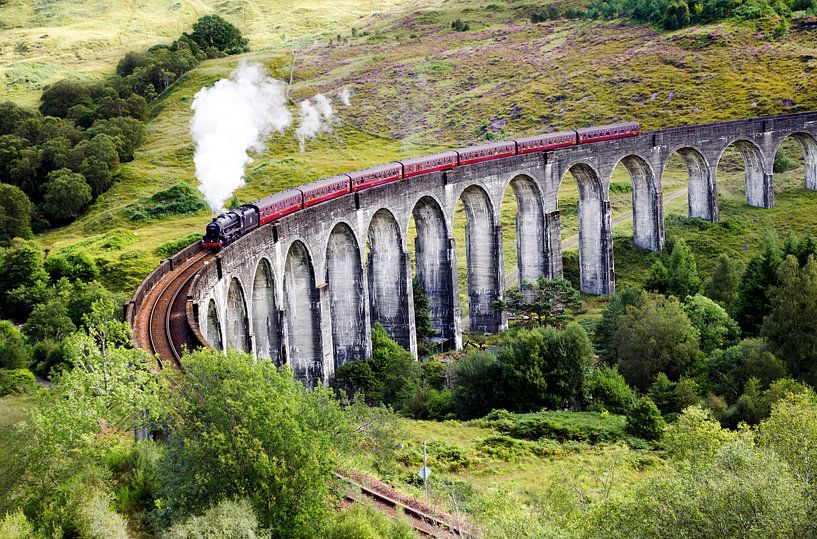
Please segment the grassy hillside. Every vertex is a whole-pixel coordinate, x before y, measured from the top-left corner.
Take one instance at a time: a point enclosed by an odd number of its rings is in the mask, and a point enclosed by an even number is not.
[[[287,29],[287,38],[271,30],[269,19],[248,7],[246,23],[236,13],[226,14],[249,35],[254,52],[243,56],[265,63],[276,77],[287,79],[295,57],[292,111],[299,100],[321,92],[331,95],[346,85],[354,91],[350,108],[339,107],[335,131],[308,143],[305,152],[300,154],[292,130],[269,141],[269,150],[248,166],[247,185],[236,194],[243,201],[326,175],[490,137],[520,135],[622,119],[637,119],[647,129],[817,108],[817,79],[811,71],[817,61],[815,31],[796,19],[788,36],[775,41],[751,27],[726,23],[668,33],[625,23],[569,20],[529,24],[529,8],[514,2],[478,2],[422,0],[410,3],[391,2],[376,15],[359,2],[354,10],[336,6],[321,12],[322,2],[308,8],[334,21],[327,25],[293,10],[273,20]],[[201,87],[229,74],[239,58],[208,61],[179,80],[155,106],[146,141],[133,162],[124,166],[119,182],[76,223],[41,236],[42,243],[53,250],[79,243],[108,263],[121,289],[130,290],[159,260],[156,247],[178,237],[201,232],[208,213],[134,222],[133,212],[153,195],[177,183],[196,185],[192,163],[193,147],[188,131],[192,97]],[[507,264],[514,265],[513,197],[509,194],[503,207]],[[573,182],[564,182],[560,200],[565,213],[564,238],[576,233],[569,207],[576,197]],[[617,214],[631,211],[626,172],[622,166],[614,181],[624,187],[612,197]],[[679,164],[665,179],[665,191],[683,188],[685,177]],[[74,24],[110,26],[117,8]],[[473,30],[459,33],[449,28],[455,18],[466,20]],[[178,8],[180,15],[213,5],[185,3]],[[66,22],[71,2],[52,5]],[[138,42],[130,40],[110,61]],[[168,36],[185,29],[170,25]],[[615,229],[621,234],[630,224],[620,224]],[[307,27],[297,25],[302,18],[310,21]],[[293,38],[296,26],[303,40]],[[673,204],[683,209],[683,197]],[[156,41],[153,32],[145,42]]]
[[[406,0],[315,1],[295,0],[226,1],[222,0],[179,0],[172,2],[157,0],[143,0],[122,2],[114,0],[11,0],[0,8],[0,93],[22,104],[35,105],[42,86],[68,76],[93,79],[113,73],[116,62],[126,51],[144,49],[158,42],[170,42],[182,32],[188,31],[195,20],[204,15],[216,13],[240,27],[256,48],[286,48],[310,41],[319,35],[346,30],[361,17],[369,17],[376,11],[386,11],[407,4]]]

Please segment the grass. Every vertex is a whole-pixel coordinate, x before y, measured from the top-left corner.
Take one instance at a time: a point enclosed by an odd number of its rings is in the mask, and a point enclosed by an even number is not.
[[[400,423],[402,434],[395,442],[398,448],[392,456],[384,458],[366,453],[355,455],[354,466],[382,476],[401,489],[418,497],[424,496],[422,486],[416,475],[422,463],[422,443],[427,442],[428,467],[433,471],[428,485],[431,500],[453,512],[463,511],[480,496],[492,496],[499,484],[528,508],[540,508],[544,504],[563,514],[586,509],[587,504],[628,489],[632,484],[653,473],[664,464],[657,454],[649,450],[632,448],[622,443],[590,443],[583,441],[564,441],[551,437],[543,437],[534,441],[513,438],[490,426],[488,421],[461,422],[457,421],[436,422],[402,419]],[[611,419],[585,417],[593,414],[565,412],[544,412],[561,416],[562,421],[575,424],[593,424],[598,428],[606,423],[619,421],[615,415]]]

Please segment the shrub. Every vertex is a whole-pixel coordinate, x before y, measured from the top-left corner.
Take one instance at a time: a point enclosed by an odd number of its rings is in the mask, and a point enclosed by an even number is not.
[[[642,397],[631,406],[627,413],[626,419],[628,432],[636,436],[649,440],[656,440],[662,437],[666,424],[659,410],[653,401],[648,397]]]
[[[36,388],[36,380],[33,374],[28,369],[17,369],[13,370],[0,370],[0,397],[11,394],[26,393],[32,393]]]
[[[168,258],[174,255],[186,247],[201,239],[201,234],[197,233],[191,233],[177,239],[166,242],[158,246],[155,250],[156,255],[162,258]]]
[[[503,399],[501,391],[501,367],[494,355],[485,351],[477,351],[464,356],[454,367],[453,372],[454,385],[452,397],[453,403],[457,416],[462,419],[471,419],[484,416],[494,408],[500,406]]]
[[[193,516],[175,524],[162,534],[162,539],[196,539],[209,537],[242,538],[255,538],[264,536],[260,529],[258,519],[249,500],[245,498],[240,498],[233,500],[222,500],[202,514]]]
[[[707,297],[700,295],[686,297],[684,309],[693,327],[698,331],[701,350],[705,353],[710,353],[714,350],[736,345],[740,337],[740,329],[737,323],[728,314],[725,309]]]
[[[571,323],[562,332],[552,327],[525,329],[505,334],[498,355],[504,378],[508,406],[519,411],[527,411],[544,407],[559,409],[578,406],[583,397],[585,375],[594,358],[592,345],[585,331],[579,324]]]
[[[633,391],[619,372],[617,366],[603,366],[594,370],[588,380],[587,388],[595,404],[601,405],[604,409],[617,414],[625,414],[630,406],[634,397]]]
[[[322,537],[329,539],[410,539],[415,537],[411,527],[407,522],[394,520],[373,508],[365,505],[355,504],[350,508],[343,511],[332,520]]]
[[[0,322],[0,369],[25,369],[29,367],[31,362],[31,352],[22,333],[10,322],[4,320]]]

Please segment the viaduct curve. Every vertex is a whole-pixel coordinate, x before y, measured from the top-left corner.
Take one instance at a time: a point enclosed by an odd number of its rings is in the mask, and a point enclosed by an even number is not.
[[[557,197],[561,181],[576,181],[579,193],[579,254],[581,291],[593,294],[611,294],[615,286],[611,210],[609,187],[613,171],[620,162],[629,170],[633,186],[633,225],[635,245],[656,252],[664,247],[662,175],[669,158],[677,152],[684,160],[688,173],[688,216],[718,221],[716,168],[726,148],[735,147],[743,157],[746,174],[746,196],[748,205],[769,209],[774,205],[773,160],[781,141],[792,136],[804,151],[805,187],[817,191],[817,112],[796,114],[667,129],[633,137],[499,159],[423,175],[355,193],[304,210],[262,227],[221,250],[214,260],[203,265],[189,287],[187,321],[201,344],[252,352],[260,358],[291,365],[297,377],[308,385],[328,381],[338,365],[370,354],[370,327],[379,321],[398,343],[416,353],[411,263],[406,234],[412,217],[416,224],[415,258],[417,275],[431,301],[432,323],[449,350],[462,346],[457,264],[466,264],[471,328],[485,332],[501,332],[508,323],[491,306],[504,292],[503,247],[499,217],[502,198],[509,188],[517,199],[516,231],[519,281],[562,275],[561,229]],[[452,230],[455,205],[462,199],[466,218],[466,260],[457,260]],[[131,320],[162,267],[147,279],[130,304]]]

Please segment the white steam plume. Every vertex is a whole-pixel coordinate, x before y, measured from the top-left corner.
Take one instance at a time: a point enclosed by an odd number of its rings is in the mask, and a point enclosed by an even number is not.
[[[211,86],[200,90],[196,95],[191,108],[195,112],[189,128],[195,143],[194,165],[199,187],[214,213],[222,210],[225,202],[236,189],[244,185],[245,166],[252,161],[248,151],[260,152],[265,149],[264,141],[274,131],[279,133],[292,124],[292,116],[286,107],[285,86],[282,82],[271,78],[261,64],[242,61],[237,69],[232,72],[229,79],[221,79]]]
[[[330,99],[321,94],[314,95],[314,105],[311,99],[306,99],[300,103],[300,114],[299,125],[296,131],[296,135],[299,141],[300,151],[303,152],[305,148],[305,141],[316,136],[323,131],[331,130],[331,125],[334,118],[334,111]]]
[[[346,107],[350,107],[350,99],[352,94],[352,90],[348,86],[344,86],[338,93],[338,97],[342,104]]]

